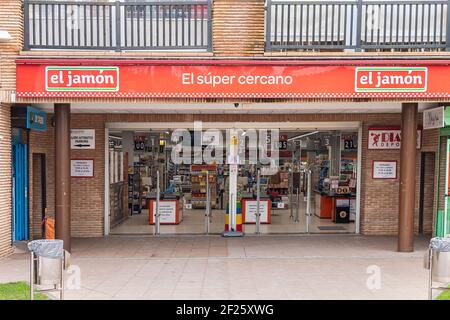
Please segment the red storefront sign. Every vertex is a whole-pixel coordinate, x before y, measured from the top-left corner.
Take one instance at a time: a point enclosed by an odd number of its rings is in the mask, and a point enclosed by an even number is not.
[[[83,61],[69,60],[30,60],[18,59],[17,64],[17,98],[54,98],[65,97],[82,98],[86,97],[119,98],[295,98],[310,99],[375,98],[379,99],[402,98],[450,98],[450,84],[447,80],[450,68],[445,62],[416,62],[413,66],[398,62],[373,62],[376,66],[366,66],[367,62],[350,62],[333,65],[334,61],[322,62],[274,61],[216,61],[212,60],[198,61],[159,61],[87,60]],[[399,66],[388,67],[394,63]]]

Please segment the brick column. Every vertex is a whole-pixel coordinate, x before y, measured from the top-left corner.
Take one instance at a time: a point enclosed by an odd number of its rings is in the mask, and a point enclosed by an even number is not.
[[[70,227],[71,217],[71,188],[70,165],[70,104],[55,104],[54,108],[55,114],[55,217],[55,238],[64,240],[64,247],[67,251],[71,251],[71,231]]]
[[[12,226],[11,187],[11,124],[10,105],[0,103],[0,142],[1,146],[0,151],[0,258],[10,254],[13,251],[11,239]]]
[[[264,34],[265,0],[249,0],[245,1],[239,0],[214,0],[213,5],[213,47],[214,55],[219,56],[263,56],[265,43]]]
[[[416,164],[417,131],[418,103],[402,103],[401,141],[400,168],[399,213],[398,252],[410,252],[414,251],[414,222],[415,200],[415,186]]]

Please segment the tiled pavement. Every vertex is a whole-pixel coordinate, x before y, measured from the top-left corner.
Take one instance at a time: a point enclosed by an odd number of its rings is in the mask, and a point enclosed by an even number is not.
[[[66,299],[427,299],[427,270],[423,268],[423,256],[426,250],[427,238],[416,238],[416,251],[412,253],[396,253],[396,237],[379,237],[336,235],[299,236],[249,236],[242,238],[225,238],[218,236],[181,236],[177,237],[125,236],[112,236],[107,238],[73,239],[72,263],[81,269],[81,288],[77,290],[66,290]],[[17,253],[0,261],[0,282],[27,280],[29,271],[28,254]],[[380,269],[380,288],[368,288],[367,282],[377,278],[367,272]]]

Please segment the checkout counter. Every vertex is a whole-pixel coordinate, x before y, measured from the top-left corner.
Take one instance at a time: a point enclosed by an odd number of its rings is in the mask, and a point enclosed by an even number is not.
[[[241,201],[242,215],[243,223],[248,224],[256,224],[257,202],[257,198],[251,194],[243,194]],[[266,195],[260,197],[260,224],[271,224],[271,211],[272,203],[270,198]]]
[[[348,223],[351,221],[350,217],[353,204],[356,199],[356,194],[352,193],[339,194],[339,193],[328,191],[319,191],[314,191],[315,196],[314,215],[322,219],[329,219],[336,223]]]
[[[183,217],[183,210],[180,210],[180,194],[170,193],[168,194],[162,194],[159,202],[160,224],[167,224],[169,225],[178,224],[182,221]],[[156,197],[156,193],[151,193],[147,198],[147,206],[149,209],[149,224],[155,224]]]

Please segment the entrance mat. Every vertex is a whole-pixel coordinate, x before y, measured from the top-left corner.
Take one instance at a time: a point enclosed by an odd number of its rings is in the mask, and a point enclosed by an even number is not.
[[[341,226],[318,226],[317,228],[320,230],[327,231],[334,230],[332,231],[339,230],[344,230],[344,231],[347,229]]]

